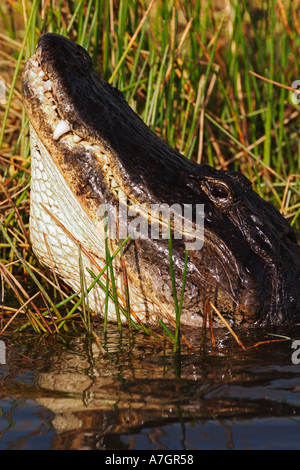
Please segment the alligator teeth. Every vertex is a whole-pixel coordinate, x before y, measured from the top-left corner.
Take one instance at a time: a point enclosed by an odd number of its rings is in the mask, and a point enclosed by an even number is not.
[[[112,179],[111,183],[111,187],[114,188],[118,188],[118,185],[116,181],[114,180],[116,179]]]
[[[83,138],[74,133],[73,136],[73,142],[76,143],[80,142],[82,139]]]
[[[127,197],[125,193],[120,189],[118,193],[120,199],[125,200]]]
[[[38,67],[39,67],[39,62],[36,60],[32,58],[31,57],[30,61],[33,66]]]
[[[43,83],[43,88],[47,91],[51,91],[52,87],[52,84],[50,80],[48,80]]]
[[[96,144],[92,144],[92,146],[95,150],[100,152],[101,150],[100,146]]]
[[[62,135],[70,131],[71,129],[69,123],[63,120],[60,120],[55,129],[53,134],[53,138],[54,140],[58,140]]]

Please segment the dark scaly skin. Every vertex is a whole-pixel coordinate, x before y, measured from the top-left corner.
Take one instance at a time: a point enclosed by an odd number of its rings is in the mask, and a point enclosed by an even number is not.
[[[237,324],[297,322],[300,318],[300,251],[294,232],[288,223],[276,209],[254,192],[248,179],[238,172],[217,170],[207,165],[199,165],[188,160],[169,146],[151,131],[127,104],[121,92],[102,80],[93,68],[91,58],[82,47],[61,36],[49,33],[40,37],[35,59],[52,83],[52,92],[61,118],[69,122],[73,131],[89,142],[100,146],[111,155],[115,176],[130,198],[137,203],[176,204],[205,204],[205,237],[203,249],[189,253],[185,299],[183,313],[184,322],[193,325],[191,317],[202,315],[204,300],[211,300],[222,313]],[[102,166],[92,153],[84,153],[79,145],[67,149],[61,141],[53,142],[51,129],[47,122],[47,116],[29,85],[27,76],[31,65],[27,63],[24,70],[22,87],[25,107],[31,123],[56,163],[62,170],[64,177],[85,211],[92,217],[104,198],[108,202],[114,203],[114,196],[104,182]],[[168,240],[133,240],[125,250],[131,282],[141,282],[145,295],[156,302],[173,303],[169,267]],[[173,240],[173,254],[176,277],[180,293],[184,266],[185,246],[183,240]]]

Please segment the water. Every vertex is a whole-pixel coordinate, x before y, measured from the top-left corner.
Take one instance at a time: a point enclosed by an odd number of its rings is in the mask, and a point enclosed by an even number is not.
[[[161,340],[157,343],[141,334],[136,335],[131,348],[126,331],[120,339],[116,327],[111,327],[105,356],[101,355],[96,347],[84,338],[66,338],[38,337],[27,334],[3,338],[6,350],[6,364],[0,365],[0,449],[129,449],[140,450],[247,449],[300,449],[300,365],[292,362],[292,340],[261,344],[255,348],[251,347],[257,342],[279,339],[267,335],[271,330],[254,329],[237,333],[248,349],[244,352],[226,331],[217,332],[217,349],[214,351],[208,338],[203,351],[199,349],[200,334],[188,331],[186,336],[193,346],[192,353],[183,345],[180,356],[172,354],[171,346]],[[300,329],[275,331],[293,338],[300,338]]]

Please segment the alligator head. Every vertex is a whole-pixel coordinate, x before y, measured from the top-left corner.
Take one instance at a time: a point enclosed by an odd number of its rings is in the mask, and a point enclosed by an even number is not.
[[[30,229],[33,248],[39,259],[76,290],[80,290],[79,260],[97,274],[107,262],[103,210],[105,204],[119,215],[114,218],[117,229],[108,240],[111,251],[119,247],[119,237],[124,239],[131,224],[130,240],[123,247],[123,258],[119,255],[113,260],[116,286],[119,292],[123,290],[122,258],[126,263],[131,309],[140,320],[152,322],[174,318],[174,299],[170,271],[170,253],[168,223],[172,232],[173,263],[177,291],[180,295],[185,268],[186,279],[181,321],[190,325],[201,325],[204,301],[209,300],[235,324],[298,321],[300,317],[300,251],[292,228],[274,207],[254,193],[248,179],[238,172],[217,170],[207,165],[196,165],[171,148],[151,131],[127,104],[121,92],[102,80],[93,68],[91,58],[82,47],[59,35],[49,33],[41,36],[35,54],[26,63],[23,74],[22,88],[25,108],[30,121],[32,172]],[[89,304],[96,313],[104,313],[105,293],[97,284],[89,293]],[[178,208],[176,217],[163,217],[160,208]],[[115,304],[109,298],[108,315],[113,321],[116,317]],[[150,229],[150,215],[159,228],[154,237]],[[189,249],[187,264],[185,258],[187,244]],[[153,218],[150,211],[159,207]],[[92,280],[86,271],[88,284]],[[119,218],[121,211],[127,218]],[[179,225],[175,231],[175,218]]]

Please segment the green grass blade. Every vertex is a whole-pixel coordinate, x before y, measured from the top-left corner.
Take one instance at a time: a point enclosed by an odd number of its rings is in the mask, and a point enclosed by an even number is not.
[[[21,62],[22,61],[26,44],[33,20],[35,18],[37,5],[38,5],[38,0],[34,0],[32,5],[32,9],[30,15],[26,28],[21,48],[19,53],[17,62],[14,74],[12,79],[10,91],[8,96],[7,101],[5,112],[2,124],[0,139],[0,149],[2,146],[4,136],[4,132],[6,125],[10,107],[16,83],[20,68]]]

